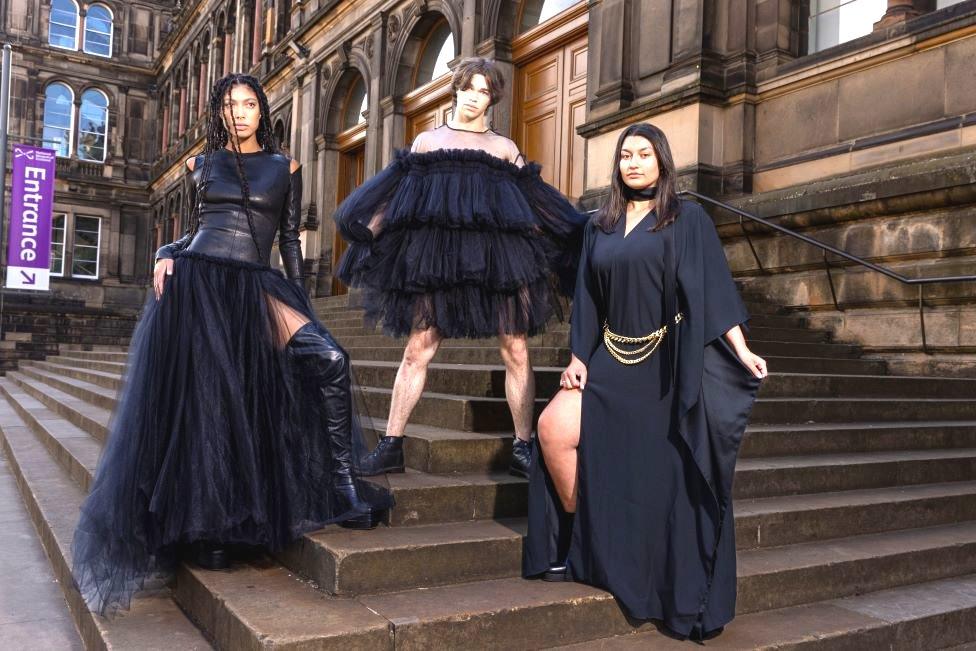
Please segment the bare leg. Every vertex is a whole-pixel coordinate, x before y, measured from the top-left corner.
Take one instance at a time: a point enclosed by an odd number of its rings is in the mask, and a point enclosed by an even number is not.
[[[406,424],[424,389],[428,365],[438,350],[442,337],[436,327],[423,330],[414,330],[410,334],[394,384],[388,421],[386,435],[398,437],[403,435]]]
[[[516,436],[523,441],[530,441],[534,416],[535,385],[533,371],[530,361],[526,335],[515,335],[499,334],[500,350],[506,369],[505,392],[514,423]]]
[[[275,342],[279,349],[284,348],[287,343],[295,333],[299,329],[309,322],[309,319],[286,304],[277,299],[270,296],[265,296],[271,312],[274,323]]]
[[[569,513],[576,512],[577,483],[578,449],[580,434],[581,402],[582,392],[578,389],[562,389],[553,399],[545,409],[539,418],[538,437],[550,476],[565,511]]]

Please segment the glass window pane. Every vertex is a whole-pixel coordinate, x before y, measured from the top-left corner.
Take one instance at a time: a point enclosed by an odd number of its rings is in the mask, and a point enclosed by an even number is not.
[[[70,155],[70,138],[68,130],[59,129],[45,126],[43,130],[43,146],[55,150],[58,156],[66,157]]]
[[[98,232],[100,228],[100,218],[96,217],[82,216],[78,216],[75,220],[75,229],[76,231]]]
[[[581,0],[525,0],[519,28],[520,33],[544,22],[578,3]]]
[[[454,58],[454,42],[453,35],[448,31],[447,37],[444,41],[437,55],[433,68],[431,79],[435,79],[446,73],[450,72],[449,64],[450,60]]]
[[[72,267],[72,275],[76,276],[97,277],[97,264],[94,262],[85,262],[79,261],[75,256]]]
[[[49,22],[49,42],[52,46],[73,49],[77,48],[76,38],[79,18],[77,5],[70,0],[53,0]]]
[[[55,275],[63,275],[65,214],[57,214],[52,216],[51,262],[50,269],[51,273]]]

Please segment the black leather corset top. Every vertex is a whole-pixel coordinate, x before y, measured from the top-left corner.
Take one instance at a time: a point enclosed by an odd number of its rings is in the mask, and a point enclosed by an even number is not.
[[[287,157],[262,151],[240,154],[246,178],[244,185],[249,199],[248,205],[254,228],[253,239],[242,197],[242,183],[234,153],[225,149],[214,153],[209,177],[202,188],[203,156],[198,157],[189,184],[197,190],[196,197],[191,199],[200,204],[200,225],[187,250],[213,256],[269,265],[271,249],[276,235],[289,208],[292,181]]]

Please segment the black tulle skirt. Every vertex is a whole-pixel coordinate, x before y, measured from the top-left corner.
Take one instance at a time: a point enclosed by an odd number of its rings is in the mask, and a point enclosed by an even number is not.
[[[80,591],[93,611],[102,613],[124,606],[150,576],[170,573],[183,546],[196,541],[263,546],[276,551],[306,532],[354,515],[340,511],[332,491],[332,457],[324,428],[325,406],[315,391],[290,365],[268,299],[272,298],[314,321],[315,317],[303,291],[277,271],[262,266],[212,258],[184,251],[179,254],[160,301],[150,297],[131,341],[126,376],[107,440],[88,496],[84,502],[72,546],[74,576]],[[387,508],[393,501],[382,483],[358,481],[363,495],[375,508]],[[359,458],[366,448],[360,423],[353,421],[353,459]]]
[[[541,181],[538,164],[519,167],[484,152],[472,150],[440,150],[419,154],[400,152],[390,166],[358,188],[337,210],[336,219],[345,234],[353,235],[349,228],[357,227],[364,236],[353,238],[335,273],[349,286],[361,288],[367,323],[381,323],[386,334],[403,337],[415,329],[437,328],[446,338],[487,338],[501,334],[539,334],[554,315],[561,318],[559,294],[571,295],[579,253],[580,227],[585,220],[558,191]],[[382,217],[378,234],[373,239],[363,225],[380,213]]]

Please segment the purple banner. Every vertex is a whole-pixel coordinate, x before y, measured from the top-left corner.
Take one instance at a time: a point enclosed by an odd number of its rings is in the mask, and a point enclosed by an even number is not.
[[[53,202],[56,154],[54,150],[24,145],[13,145],[13,154],[6,287],[25,289],[48,290],[50,272]]]

